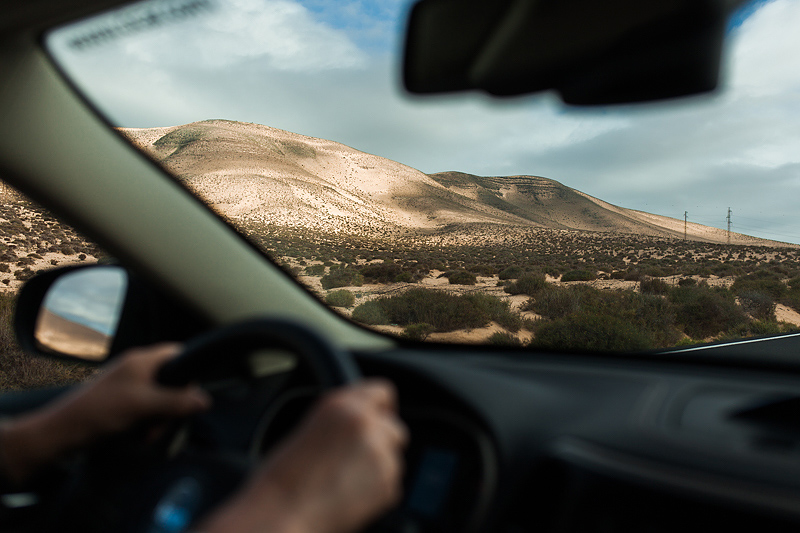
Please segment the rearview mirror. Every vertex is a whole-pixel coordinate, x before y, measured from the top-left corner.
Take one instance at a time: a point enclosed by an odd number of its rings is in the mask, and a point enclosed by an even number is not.
[[[409,92],[421,94],[479,89],[494,95],[515,95],[555,89],[566,103],[588,105],[639,102],[695,94],[713,90],[718,82],[722,46],[728,17],[743,0],[492,0],[420,0],[412,9],[408,25],[404,64],[404,83]]]

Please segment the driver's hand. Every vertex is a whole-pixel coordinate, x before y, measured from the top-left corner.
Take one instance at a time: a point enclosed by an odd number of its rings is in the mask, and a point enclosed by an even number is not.
[[[247,485],[226,504],[196,529],[205,533],[227,532],[342,533],[356,530],[399,501],[401,496],[402,452],[408,438],[406,428],[396,415],[396,399],[393,386],[385,381],[370,380],[329,393],[321,400],[297,430],[266,460]]]
[[[197,387],[167,388],[156,384],[155,375],[161,365],[179,353],[181,347],[176,344],[160,344],[149,347],[133,349],[120,356],[97,376],[46,407],[10,422],[3,429],[2,443],[6,473],[12,481],[22,483],[40,468],[58,459],[73,450],[79,449],[104,436],[128,429],[140,421],[186,416],[208,408],[211,402],[210,396]]]

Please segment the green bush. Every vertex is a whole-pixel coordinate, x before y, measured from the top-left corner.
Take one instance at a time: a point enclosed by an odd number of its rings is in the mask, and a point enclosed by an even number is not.
[[[331,268],[330,272],[320,279],[323,289],[328,290],[334,288],[349,286],[362,286],[364,280],[362,275],[358,272],[349,268]]]
[[[772,272],[764,270],[760,270],[753,273],[737,278],[731,287],[731,291],[737,295],[747,292],[760,292],[768,294],[775,300],[780,300],[786,293],[788,289],[786,284],[782,282],[778,275]]]
[[[402,271],[401,267],[392,260],[386,260],[382,263],[379,263],[367,265],[360,269],[360,273],[367,281],[374,283],[388,283],[394,281]]]
[[[683,287],[693,286],[697,284],[696,280],[694,278],[690,278],[686,277],[688,278],[681,278],[678,282],[678,286]]]
[[[403,283],[413,283],[414,281],[413,276],[410,272],[406,271],[400,273],[394,278],[394,282]]]
[[[524,294],[531,296],[535,296],[544,289],[549,286],[544,275],[539,273],[529,273],[521,276],[517,281],[510,284],[504,288],[505,292],[513,295]]]
[[[769,294],[759,291],[744,291],[739,294],[739,301],[742,309],[756,320],[760,320],[775,321],[775,315],[776,303]]]
[[[729,330],[748,321],[746,315],[736,304],[732,295],[729,291],[714,290],[705,286],[696,286],[694,287],[679,287],[670,292],[669,299],[675,306],[678,319],[685,333],[693,338],[704,339]]]
[[[487,277],[488,276],[492,276],[496,273],[496,269],[493,266],[485,264],[479,264],[477,265],[468,266],[467,270],[478,275]]]
[[[390,320],[379,300],[371,300],[357,306],[353,311],[351,318],[356,321],[370,325],[390,324]]]
[[[657,278],[643,277],[640,282],[640,291],[644,294],[666,295],[670,291],[670,286],[662,280]]]
[[[800,286],[796,285],[792,285],[788,292],[781,299],[781,303],[788,306],[798,312],[800,312]]]
[[[522,327],[522,319],[520,315],[511,311],[509,302],[488,294],[478,293],[466,295],[461,297],[464,302],[475,307],[488,316],[492,320],[496,322],[501,326],[509,331],[516,332]]]
[[[417,324],[411,324],[405,327],[403,335],[406,339],[417,341],[424,341],[432,333],[434,328],[430,324],[422,323]]]
[[[549,322],[543,323],[537,327],[532,340],[529,346],[541,349],[576,351],[639,351],[651,349],[655,346],[652,339],[646,332],[639,329],[627,321],[619,318],[587,313],[579,313]]]
[[[430,324],[438,332],[484,327],[493,319],[491,315],[494,304],[488,303],[491,296],[480,294],[459,296],[436,290],[416,288],[395,296],[380,298],[358,306],[354,309],[352,318],[357,321],[369,324],[395,324],[403,326],[422,323]]]
[[[502,346],[515,347],[522,346],[522,342],[514,335],[509,333],[501,332],[496,332],[488,338],[486,342],[489,344],[497,346]]]
[[[623,279],[626,281],[637,281],[637,282],[641,280],[642,276],[641,272],[637,269],[631,269],[626,272]]]
[[[525,308],[527,310],[531,310],[542,316],[553,319],[560,318],[579,311],[580,307],[580,294],[570,288],[554,287],[550,287],[543,291],[533,300],[528,302]]]
[[[596,279],[595,273],[584,270],[571,270],[562,275],[561,280],[562,282],[581,281],[590,281]]]
[[[474,273],[466,271],[454,271],[448,278],[450,284],[467,285],[475,285],[477,281],[477,277]]]
[[[319,264],[317,265],[311,265],[305,267],[305,275],[310,276],[321,276],[325,275],[326,268],[325,265]]]
[[[506,268],[502,270],[499,274],[499,280],[517,279],[524,274],[523,268],[519,266],[514,265]]]
[[[350,291],[342,289],[330,292],[325,298],[325,302],[332,307],[339,307],[348,308],[353,306],[355,302],[355,295]]]

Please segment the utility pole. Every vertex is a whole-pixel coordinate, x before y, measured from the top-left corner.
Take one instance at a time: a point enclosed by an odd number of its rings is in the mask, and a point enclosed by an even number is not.
[[[731,216],[731,209],[729,206],[728,210],[727,219],[727,244],[730,245],[730,236]]]
[[[688,211],[685,211],[684,218],[685,218],[684,231],[684,241],[688,240],[687,239],[687,225],[688,215]]]

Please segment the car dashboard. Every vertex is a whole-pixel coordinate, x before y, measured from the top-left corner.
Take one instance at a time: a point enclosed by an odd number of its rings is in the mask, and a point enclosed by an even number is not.
[[[555,531],[596,532],[661,531],[703,527],[736,530],[796,530],[800,522],[800,436],[795,399],[800,397],[800,382],[794,376],[658,360],[481,352],[400,350],[357,358],[364,374],[391,379],[398,388],[402,415],[412,433],[408,450],[405,499],[400,508],[377,524],[375,531],[495,531],[500,532]]]

